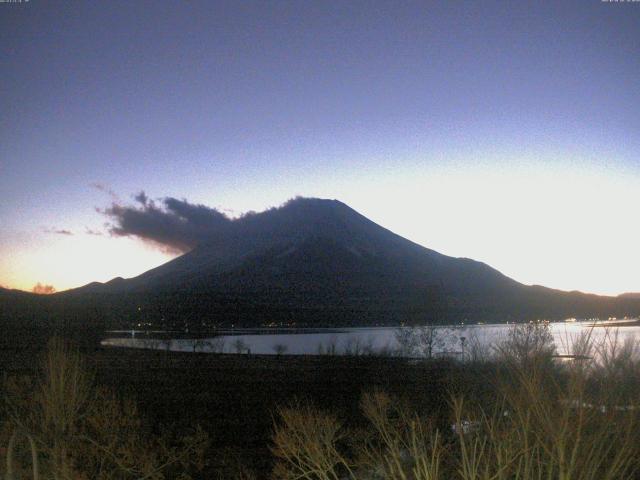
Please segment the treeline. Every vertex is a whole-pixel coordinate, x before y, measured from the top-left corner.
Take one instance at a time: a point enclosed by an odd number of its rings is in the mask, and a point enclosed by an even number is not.
[[[633,298],[620,299],[573,293],[559,293],[545,288],[523,290],[521,296],[516,289],[510,298],[460,295],[437,285],[391,292],[352,292],[341,297],[324,291],[310,292],[302,298],[290,296],[278,290],[232,295],[222,292],[198,290],[164,290],[156,292],[72,292],[49,295],[18,294],[0,295],[0,328],[18,327],[67,329],[77,338],[85,328],[87,336],[107,329],[152,328],[195,332],[230,326],[253,327],[273,324],[306,327],[324,327],[417,325],[468,322],[523,322],[540,319],[561,320],[569,317],[588,318],[602,318],[640,315],[640,300]]]

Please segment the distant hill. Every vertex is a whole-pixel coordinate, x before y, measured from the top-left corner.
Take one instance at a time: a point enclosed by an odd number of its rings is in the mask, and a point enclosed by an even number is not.
[[[628,292],[630,293],[625,293],[618,296],[618,298],[635,299],[640,299],[640,293],[632,292]]]
[[[491,321],[526,320],[539,318],[602,317],[640,314],[640,299],[634,296],[607,297],[554,290],[539,286],[525,286],[483,263],[465,258],[453,258],[416,244],[376,224],[337,200],[298,198],[280,207],[234,220],[214,239],[171,261],[131,279],[117,278],[103,284],[95,282],[84,287],[54,295],[55,301],[67,305],[82,305],[113,321],[122,323],[159,322],[180,328],[216,324],[254,325],[272,322],[295,323],[299,325],[350,325],[395,324],[402,322]]]
[[[5,297],[13,298],[18,297],[28,297],[34,295],[30,292],[22,291],[22,290],[3,288],[5,287],[0,287],[0,296]]]

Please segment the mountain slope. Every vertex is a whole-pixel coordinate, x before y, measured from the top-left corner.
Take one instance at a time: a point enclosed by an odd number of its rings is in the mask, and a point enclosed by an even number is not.
[[[374,223],[338,200],[296,199],[279,208],[249,215],[233,221],[213,239],[188,253],[132,279],[115,279],[105,284],[94,283],[61,295],[75,298],[91,296],[93,301],[111,305],[117,301],[128,318],[161,318],[191,322],[206,319],[216,322],[254,324],[269,321],[281,321],[311,324],[351,324],[471,320],[499,321],[584,316],[632,315],[640,313],[640,300],[632,298],[603,297],[522,285],[483,263],[468,259],[449,257],[411,242]],[[129,313],[134,306],[147,314]]]
[[[309,283],[313,289],[335,283],[347,284],[354,288],[361,284],[377,290],[383,287],[398,290],[412,286],[445,285],[452,292],[481,293],[495,289],[520,285],[484,264],[471,260],[448,257],[409,241],[375,224],[341,202],[316,199],[296,199],[279,208],[248,216],[236,221],[216,238],[186,254],[132,279],[112,281],[101,286],[106,291],[146,291],[157,289],[203,288],[213,290],[239,289],[247,291],[251,284],[253,289],[269,288],[272,283],[284,282],[293,290],[297,284]],[[94,284],[84,288],[99,289],[101,284]]]
[[[627,292],[629,293],[624,293],[619,295],[618,298],[619,298],[640,299],[640,293],[634,292]]]

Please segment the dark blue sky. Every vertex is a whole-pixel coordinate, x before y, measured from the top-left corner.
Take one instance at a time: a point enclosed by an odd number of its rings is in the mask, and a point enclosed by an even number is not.
[[[558,260],[578,254],[564,238],[577,232],[615,230],[616,237],[639,233],[623,220],[637,211],[640,168],[640,2],[562,1],[508,2],[310,2],[185,2],[56,2],[32,0],[18,4],[0,4],[0,283],[25,288],[40,280],[63,289],[93,280],[139,273],[169,257],[134,240],[87,234],[105,231],[105,217],[94,210],[110,206],[109,188],[126,204],[141,189],[153,197],[171,196],[240,212],[279,204],[295,194],[339,198],[396,232],[447,254],[478,258],[521,281],[607,293],[640,289],[640,280],[612,283],[611,277],[627,278],[624,268],[640,266],[639,254],[630,242],[604,245],[600,235],[586,248],[622,252],[609,271],[599,271],[590,282],[575,272],[580,256],[560,266]],[[554,239],[537,255],[550,263],[524,262],[515,243],[527,242],[528,251],[545,242],[542,236],[509,237],[528,225]],[[453,225],[475,225],[471,236]],[[596,216],[567,213],[588,210]],[[504,212],[502,201],[515,211]]]

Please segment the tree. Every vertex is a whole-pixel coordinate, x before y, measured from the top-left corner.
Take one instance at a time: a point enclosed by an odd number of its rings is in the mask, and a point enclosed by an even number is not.
[[[280,356],[284,354],[287,351],[288,347],[287,345],[281,344],[279,343],[274,345],[273,344],[272,348],[276,354],[276,355]]]
[[[244,352],[248,349],[247,345],[242,338],[237,338],[232,344],[233,347],[236,353],[239,354]]]
[[[398,352],[400,356],[422,356],[431,359],[436,353],[444,351],[453,338],[453,334],[450,328],[431,325],[425,325],[414,327],[401,327],[395,330],[395,337],[399,347]]]
[[[226,341],[225,340],[222,336],[217,336],[208,340],[207,343],[209,347],[209,350],[213,353],[223,353]]]
[[[396,329],[394,332],[395,339],[398,345],[398,356],[410,357],[416,355],[417,343],[417,336],[414,327],[404,327],[404,326]]]
[[[515,324],[508,330],[507,335],[495,348],[499,356],[505,361],[509,363],[516,364],[520,367],[525,368],[540,364],[542,362],[550,361],[553,354],[555,354],[556,349],[553,337],[548,324],[543,322],[532,322],[521,324]]]
[[[189,342],[191,345],[192,350],[193,348],[193,353],[197,352],[198,350],[202,352],[207,347],[211,348],[211,342],[210,342],[203,338],[195,338]]]
[[[434,325],[424,325],[426,326],[416,327],[417,342],[417,349],[421,355],[429,359],[433,358],[434,354],[440,352],[445,351],[449,343],[453,338],[453,334],[450,328],[444,327],[437,327]]]

